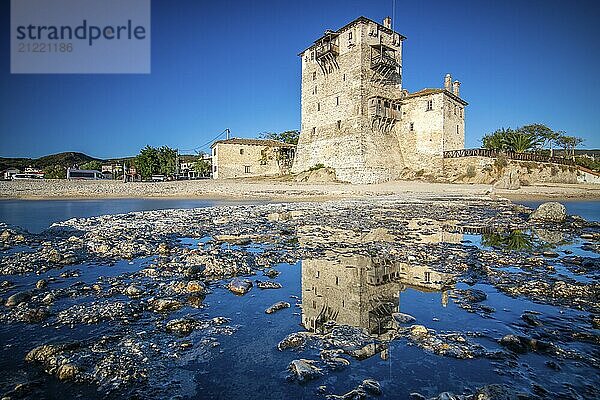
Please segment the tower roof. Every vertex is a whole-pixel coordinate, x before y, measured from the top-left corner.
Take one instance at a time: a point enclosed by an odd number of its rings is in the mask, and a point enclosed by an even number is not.
[[[373,23],[377,25],[379,29],[385,32],[390,34],[394,33],[399,34],[400,40],[404,40],[407,38],[400,33],[386,27],[382,24],[363,16],[361,16],[348,23],[342,27],[335,31],[329,30],[325,31],[325,34],[317,39],[313,44],[298,54],[300,56],[307,50],[311,48],[326,37],[331,35],[336,36],[356,24],[365,23]]]
[[[464,100],[447,90],[439,88],[426,88],[416,92],[410,93],[404,99],[409,99],[429,95],[443,93],[448,96],[462,104],[466,106],[468,103]]]

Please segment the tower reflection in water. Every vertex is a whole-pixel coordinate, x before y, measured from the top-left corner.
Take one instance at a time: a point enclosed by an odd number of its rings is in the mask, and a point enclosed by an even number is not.
[[[448,293],[454,286],[454,274],[429,265],[422,255],[432,244],[438,249],[437,266],[444,263],[444,244],[461,242],[463,234],[449,232],[440,222],[429,220],[416,220],[408,222],[407,231],[412,233],[406,243],[398,243],[397,237],[382,229],[366,232],[359,238],[321,227],[317,231],[313,230],[300,237],[300,241],[307,245],[314,245],[319,234],[324,234],[318,241],[320,247],[326,248],[322,257],[305,259],[302,263],[302,323],[307,330],[317,332],[326,321],[368,329],[369,333],[382,339],[392,339],[394,326],[393,313],[402,312],[402,294],[408,287],[425,292],[438,292],[443,306],[448,303]],[[383,242],[388,246],[378,249],[374,242]],[[345,240],[345,245],[339,246],[342,236]],[[382,358],[387,356],[384,351]]]

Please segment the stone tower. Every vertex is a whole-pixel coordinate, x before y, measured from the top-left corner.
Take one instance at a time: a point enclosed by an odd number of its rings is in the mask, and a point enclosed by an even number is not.
[[[435,168],[431,162],[431,150],[441,158],[441,151],[454,149],[461,140],[444,138],[447,133],[444,124],[446,105],[444,98],[449,95],[465,103],[448,89],[426,89],[437,93],[410,94],[402,88],[402,44],[405,37],[391,29],[391,18],[387,17],[381,24],[364,17],[360,17],[336,31],[328,30],[307,49],[300,53],[302,65],[301,111],[302,115],[301,133],[292,172],[301,172],[319,164],[334,168],[338,179],[355,183],[371,183],[395,179],[406,169],[419,170],[422,166]],[[424,113],[432,110],[432,101],[440,109],[439,113]],[[431,123],[416,122],[430,117],[439,120]],[[453,135],[462,135],[464,144],[464,124]],[[416,153],[425,147],[427,148],[422,161]],[[441,93],[440,99],[428,98]],[[407,110],[402,109],[406,102]],[[445,140],[447,145],[439,144]]]

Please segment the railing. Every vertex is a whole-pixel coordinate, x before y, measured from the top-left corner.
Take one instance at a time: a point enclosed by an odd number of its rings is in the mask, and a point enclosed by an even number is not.
[[[339,52],[339,47],[336,45],[332,43],[326,43],[321,45],[320,45],[315,49],[316,57],[317,59],[329,53],[330,53],[335,56],[337,56]]]
[[[392,108],[386,107],[382,105],[378,104],[379,105],[371,105],[369,108],[369,115],[374,116],[386,118],[390,118],[398,120],[400,119],[400,112]]]
[[[566,165],[575,165],[574,161],[570,159],[559,157],[552,157],[540,154],[530,153],[525,153],[505,152],[488,149],[462,149],[458,150],[443,151],[443,158],[454,158],[474,156],[495,158],[500,157],[505,157],[509,159],[523,161],[545,162]]]
[[[381,55],[381,54],[375,56],[371,58],[371,68],[373,68],[381,66],[385,66],[395,68],[398,64],[397,60],[393,57],[386,55]]]

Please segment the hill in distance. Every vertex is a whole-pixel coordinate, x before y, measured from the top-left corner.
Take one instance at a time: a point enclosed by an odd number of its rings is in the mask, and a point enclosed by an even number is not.
[[[0,170],[4,170],[11,167],[20,169],[21,171],[27,167],[31,167],[43,169],[55,166],[70,167],[76,164],[80,165],[90,161],[99,161],[103,163],[114,162],[121,161],[128,158],[110,160],[106,160],[95,158],[80,152],[65,152],[61,153],[49,155],[34,159],[35,158],[4,158],[0,157]]]

